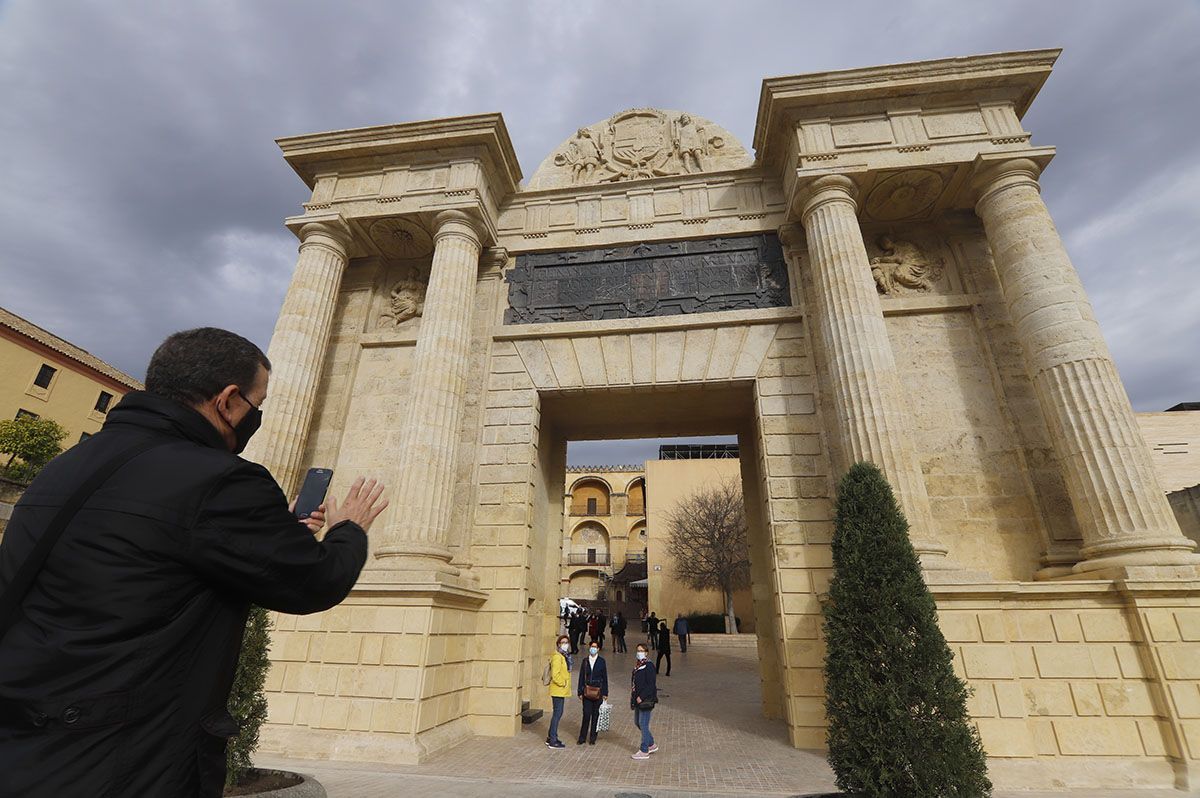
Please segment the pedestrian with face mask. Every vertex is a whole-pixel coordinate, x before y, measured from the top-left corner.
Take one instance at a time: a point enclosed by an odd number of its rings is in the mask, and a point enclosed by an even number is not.
[[[553,749],[562,749],[566,746],[558,737],[558,727],[564,711],[566,698],[571,693],[569,684],[571,664],[570,659],[571,641],[567,635],[560,635],[556,640],[555,649],[550,658],[550,671],[549,692],[552,702],[552,713],[546,743],[547,747]]]
[[[8,767],[0,768],[0,793],[6,796],[150,795],[220,797],[226,771],[226,740],[239,730],[226,708],[251,604],[289,614],[310,614],[334,607],[349,594],[367,558],[367,531],[386,505],[381,484],[359,478],[343,499],[298,521],[277,482],[265,468],[238,456],[259,426],[270,380],[270,362],[254,343],[224,329],[200,328],[169,335],[150,359],[143,390],[127,394],[109,413],[101,431],[47,463],[16,505],[0,548],[0,758]],[[321,540],[315,536],[327,522],[330,527]]]
[[[596,744],[600,705],[608,697],[608,682],[606,662],[600,654],[601,644],[598,640],[592,640],[589,645],[587,657],[583,658],[579,671],[578,686],[578,694],[582,703],[582,720],[577,744],[582,745],[586,741],[592,745]]]
[[[658,748],[650,731],[651,714],[658,700],[655,668],[649,661],[647,645],[639,643],[636,647],[635,654],[636,659],[631,682],[631,707],[633,711],[635,726],[641,731],[641,741],[639,749],[631,757],[636,760],[645,760],[650,758],[650,754],[657,752]]]

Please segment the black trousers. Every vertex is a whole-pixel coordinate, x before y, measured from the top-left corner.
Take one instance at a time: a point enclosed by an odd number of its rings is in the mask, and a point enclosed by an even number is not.
[[[578,740],[581,743],[589,739],[594,742],[597,737],[597,725],[601,700],[591,700],[586,698],[582,698],[582,720]]]
[[[664,656],[666,657],[667,665],[666,675],[669,676],[671,669],[671,652],[669,648],[660,648],[657,655],[655,667],[656,672],[661,672],[661,663]]]
[[[615,650],[618,652],[626,652],[627,650],[624,633],[617,633],[614,635],[615,639]]]
[[[687,648],[687,634],[677,634],[680,646],[681,652],[686,652]]]

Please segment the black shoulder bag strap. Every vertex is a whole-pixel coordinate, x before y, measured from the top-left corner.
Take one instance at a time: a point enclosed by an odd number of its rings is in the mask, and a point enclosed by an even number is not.
[[[44,564],[54,546],[69,523],[86,502],[115,472],[132,459],[149,450],[171,442],[174,438],[154,437],[123,449],[103,464],[81,484],[54,516],[28,556],[19,568],[12,581],[0,595],[0,642],[15,621],[22,601]]]

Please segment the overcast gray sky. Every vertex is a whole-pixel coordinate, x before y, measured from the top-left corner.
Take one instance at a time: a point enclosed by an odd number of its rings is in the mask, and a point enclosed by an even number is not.
[[[0,303],[140,378],[153,347],[170,331],[201,325],[228,326],[266,347],[294,263],[296,243],[280,221],[299,210],[307,191],[282,160],[272,139],[284,135],[489,111],[502,111],[527,179],[545,155],[578,128],[635,105],[684,109],[715,121],[749,146],[763,77],[1004,50],[1062,46],[1065,54],[1025,121],[1037,144],[1055,144],[1061,151],[1044,177],[1044,193],[1088,290],[1137,410],[1158,410],[1180,401],[1199,400],[1200,290],[1200,4],[1192,1],[882,2],[305,2],[301,0],[145,1],[0,0]]]

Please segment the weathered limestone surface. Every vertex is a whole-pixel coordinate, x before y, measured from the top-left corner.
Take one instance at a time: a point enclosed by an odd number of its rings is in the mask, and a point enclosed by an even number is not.
[[[380,547],[375,552],[376,558],[399,558],[396,566],[405,567],[432,562],[436,568],[447,568],[452,555],[448,547],[454,484],[454,461],[463,409],[470,344],[471,315],[481,247],[480,238],[470,217],[459,211],[448,211],[437,216],[433,261],[420,335],[414,357],[412,380],[408,395],[409,413],[404,417],[396,471],[395,510]]]
[[[932,539],[933,526],[926,486],[907,426],[904,401],[877,291],[870,278],[871,269],[856,214],[855,183],[841,174],[819,178],[809,188],[802,212],[812,267],[812,316],[819,327],[825,356],[825,366],[834,400],[837,426],[844,449],[845,462],[838,465],[841,472],[859,460],[878,464],[891,483],[911,525],[914,544],[927,567],[946,554],[947,548]]]
[[[309,432],[322,364],[326,354],[341,281],[348,261],[348,237],[339,220],[307,223],[300,231],[301,242],[298,262],[275,327],[268,353],[272,368],[269,396],[264,408],[263,426],[247,448],[246,457],[267,466],[287,496],[299,487],[300,461]]]
[[[1055,449],[1066,471],[1067,486],[1081,522],[1084,561],[1074,568],[1083,572],[1124,565],[1198,564],[1193,543],[1182,535],[1157,480],[1151,457],[1080,281],[1066,253],[1038,189],[1038,165],[1029,159],[1012,159],[993,164],[984,161],[977,209],[984,223],[1010,311],[1052,432]]]

